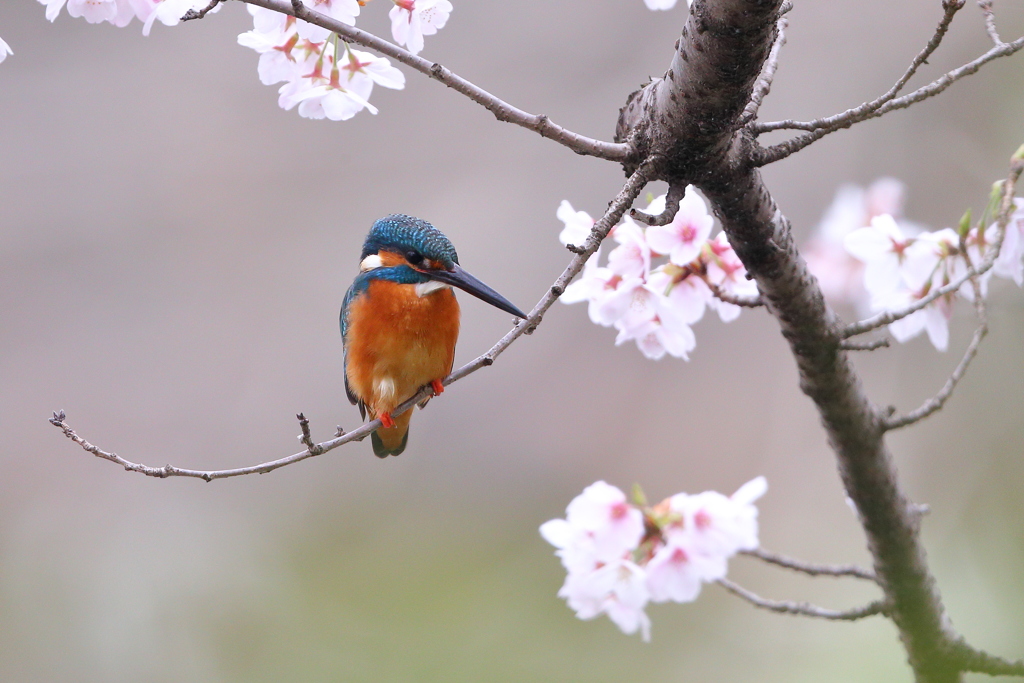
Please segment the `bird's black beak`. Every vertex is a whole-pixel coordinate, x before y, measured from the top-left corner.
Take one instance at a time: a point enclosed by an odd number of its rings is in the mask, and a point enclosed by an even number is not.
[[[433,279],[457,287],[478,298],[498,308],[525,320],[528,316],[500,294],[463,269],[457,264],[453,264],[451,270],[435,269],[421,271]]]

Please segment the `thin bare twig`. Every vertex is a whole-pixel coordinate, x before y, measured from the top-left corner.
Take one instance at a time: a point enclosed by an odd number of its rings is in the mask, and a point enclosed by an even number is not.
[[[862,607],[844,611],[838,611],[820,607],[806,602],[778,601],[763,598],[743,587],[725,578],[720,578],[716,582],[728,591],[760,608],[775,612],[819,618],[830,620],[847,621],[857,620],[879,614],[886,614],[887,606],[883,600],[879,600]]]
[[[853,565],[825,565],[808,563],[790,558],[758,548],[753,550],[741,551],[741,554],[759,559],[767,563],[790,569],[813,576],[853,577],[876,582],[877,578],[873,571]]]
[[[346,40],[363,46],[390,57],[444,84],[486,108],[500,121],[511,123],[529,129],[566,147],[579,154],[615,161],[623,161],[633,155],[633,146],[625,143],[612,143],[583,136],[554,123],[545,115],[534,115],[513,106],[454,73],[440,64],[429,61],[361,29],[347,25],[308,8],[299,0],[241,0],[246,3],[287,14],[332,31]]]
[[[845,350],[862,351],[871,351],[883,348],[889,348],[890,342],[888,338],[882,338],[868,342],[856,342],[848,340],[844,340],[840,342],[840,348]]]
[[[786,44],[785,30],[788,26],[788,20],[781,16],[777,23],[778,33],[764,66],[760,77],[754,88],[750,101],[746,106],[738,121],[739,126],[745,126],[755,119],[762,103],[770,91],[777,68],[781,48]]]
[[[630,216],[649,226],[662,226],[667,225],[672,222],[678,212],[680,201],[684,197],[686,189],[686,185],[673,185],[669,187],[666,197],[666,204],[664,209],[661,214],[656,215],[652,215],[634,208],[630,210]]]
[[[978,0],[977,4],[983,13],[987,32],[995,45],[999,46],[1003,44],[996,27],[994,13],[992,8],[993,4],[992,0]]]
[[[955,0],[944,4],[944,14],[930,40],[914,59],[904,73],[887,92],[875,99],[836,115],[805,122],[790,120],[762,123],[752,127],[756,134],[783,129],[793,129],[813,131],[823,128],[838,128],[845,122],[855,122],[866,113],[874,111],[894,98],[902,89],[918,69],[937,48],[945,35],[955,15],[965,5],[965,0]]]
[[[225,0],[211,0],[207,6],[201,10],[189,9],[181,18],[181,22],[199,19],[203,18],[218,5]]]
[[[842,330],[841,336],[845,339],[862,334],[889,324],[921,310],[939,298],[956,292],[969,280],[983,275],[993,267],[1002,247],[1010,217],[1014,208],[1014,195],[1017,182],[1024,168],[1024,145],[1012,158],[1010,173],[1003,183],[1002,195],[996,221],[997,232],[988,252],[980,265],[967,268],[963,274],[946,285],[935,289],[911,305],[896,311],[883,311],[873,316],[849,325]]]
[[[754,308],[766,305],[760,296],[748,297],[731,294],[723,290],[718,285],[707,283],[714,296],[720,300],[741,307]]]
[[[312,455],[318,455],[322,452],[312,440],[309,422],[303,413],[298,413],[296,416],[300,424],[301,434],[298,439],[307,447],[307,451]]]
[[[949,399],[958,383],[966,373],[982,342],[988,331],[986,307],[977,276],[971,280],[974,291],[974,301],[979,323],[962,359],[937,394],[926,401],[918,408],[903,416],[890,416],[882,422],[883,429],[892,430],[913,424],[922,420],[941,409],[945,403]]]
[[[844,119],[839,123],[819,128],[776,145],[761,149],[756,152],[754,162],[756,166],[763,166],[783,159],[804,148],[828,134],[868,119],[880,117],[894,110],[906,108],[918,102],[937,95],[941,93],[955,82],[978,71],[981,67],[995,59],[1012,55],[1024,48],[1024,36],[1010,43],[1002,43],[971,62],[949,72],[929,84],[901,97],[890,100],[875,109]],[[800,129],[814,122],[803,123],[788,121],[774,123],[795,124],[778,127],[791,127]],[[848,111],[836,116],[845,117]]]
[[[516,320],[515,326],[485,353],[450,374],[442,383],[447,386],[494,362],[501,353],[522,335],[532,333],[541,322],[543,315],[583,267],[648,182],[650,164],[644,163],[632,174],[603,215],[595,224],[582,251],[573,258],[529,314],[526,320]],[[111,452],[104,451],[78,436],[66,422],[66,413],[62,410],[54,413],[50,421],[70,439],[95,456],[117,463],[127,470],[159,478],[176,476],[198,478],[208,481],[251,474],[263,474],[329,451],[351,441],[362,440],[382,424],[377,418],[362,425],[357,429],[311,447],[304,439],[306,450],[286,457],[252,466],[221,470],[205,471],[181,468],[170,465],[155,467],[129,461]],[[432,394],[432,388],[428,385],[393,410],[392,415],[397,417]],[[302,427],[304,438],[309,424]],[[305,418],[300,417],[300,426]]]

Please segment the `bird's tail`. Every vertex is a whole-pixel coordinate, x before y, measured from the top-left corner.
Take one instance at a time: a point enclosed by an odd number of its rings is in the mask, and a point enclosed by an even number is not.
[[[407,443],[409,426],[413,411],[410,410],[394,418],[395,426],[390,428],[380,427],[370,435],[374,452],[379,458],[384,458],[390,455],[399,455],[405,450]]]

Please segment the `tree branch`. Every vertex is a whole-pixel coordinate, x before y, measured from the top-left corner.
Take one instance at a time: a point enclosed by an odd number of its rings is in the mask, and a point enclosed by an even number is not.
[[[952,653],[954,659],[958,664],[962,671],[987,674],[993,676],[1013,676],[1024,677],[1024,659],[1012,662],[972,647],[961,638],[953,644]]]
[[[918,69],[937,48],[945,35],[955,15],[965,5],[965,0],[955,0],[943,3],[944,14],[930,40],[914,59],[904,73],[886,93],[872,101],[867,102],[839,114],[807,122],[800,122],[789,120],[764,123],[753,126],[753,132],[757,134],[782,129],[796,129],[808,131],[815,131],[822,128],[836,128],[846,122],[854,122],[867,113],[873,112],[898,94]]]
[[[747,297],[734,295],[721,289],[718,285],[707,283],[713,295],[721,301],[742,307],[753,308],[764,306],[765,304],[763,300],[760,296]]]
[[[182,22],[199,19],[203,19],[211,11],[218,5],[227,0],[210,0],[209,4],[201,10],[190,9],[180,18]]]
[[[977,3],[983,13],[987,32],[995,45],[999,46],[1003,44],[996,27],[994,13],[992,7],[993,3],[992,0],[978,0]]]
[[[667,225],[673,221],[678,211],[681,199],[685,196],[686,186],[673,185],[669,189],[666,196],[666,203],[665,208],[662,213],[656,216],[648,214],[635,208],[630,210],[629,215],[648,226],[662,226]]]
[[[919,407],[906,415],[897,417],[890,417],[884,420],[883,427],[888,431],[915,424],[941,409],[952,394],[959,381],[962,379],[988,331],[987,320],[984,301],[980,297],[975,299],[976,306],[978,311],[979,323],[963,357],[944,385],[936,395],[926,401]]]
[[[649,164],[642,164],[629,178],[603,215],[595,224],[581,252],[574,257],[529,314],[527,320],[517,320],[515,326],[485,353],[450,374],[442,383],[448,386],[486,366],[492,365],[499,355],[523,334],[531,334],[541,322],[543,315],[561,294],[569,283],[582,269],[584,265],[649,181]],[[65,421],[66,414],[62,410],[53,414],[49,421],[70,439],[95,456],[117,463],[127,470],[158,478],[165,478],[174,476],[198,478],[208,481],[251,474],[263,474],[327,452],[352,441],[362,440],[381,425],[380,419],[373,420],[352,431],[318,444],[313,444],[309,432],[308,422],[301,413],[297,416],[302,430],[301,441],[307,446],[306,450],[286,457],[252,466],[230,469],[206,471],[181,468],[170,465],[155,467],[129,461],[111,452],[104,451],[78,436]],[[395,417],[409,410],[433,392],[428,384],[390,413]]]
[[[770,91],[777,68],[779,56],[781,49],[786,43],[785,31],[789,22],[781,15],[777,24],[777,36],[762,71],[760,78],[756,84],[750,100],[746,106],[737,123],[744,126],[755,120],[761,105]],[[780,8],[780,15],[785,13],[785,8]]]
[[[440,64],[429,61],[365,31],[338,21],[309,9],[299,0],[240,0],[243,2],[290,15],[334,32],[346,40],[366,47],[396,60],[442,83],[486,108],[500,121],[511,123],[536,132],[543,137],[551,139],[579,154],[620,162],[635,156],[631,145],[624,143],[611,143],[583,136],[554,123],[545,115],[534,115],[519,109],[466,80]]]
[[[692,183],[708,198],[729,239],[790,346],[798,368],[800,387],[814,401],[836,457],[845,490],[856,506],[890,616],[896,625],[918,683],[952,683],[959,680],[959,672],[950,669],[946,646],[954,636],[918,537],[919,518],[902,492],[892,458],[885,444],[881,412],[868,399],[845,351],[841,349],[840,319],[826,304],[818,284],[797,250],[790,224],[776,204],[757,169],[758,151],[748,127],[737,126],[775,39],[780,3],[766,0],[696,0],[668,71],[663,77],[630,96],[619,117],[616,140],[636,135],[639,149],[666,156],[665,164],[658,165],[659,179],[672,183]]]
[[[888,609],[885,601],[879,600],[862,607],[844,611],[833,610],[816,606],[807,602],[776,601],[763,598],[724,577],[715,581],[731,593],[760,608],[779,613],[791,614],[838,621],[853,621],[879,614],[886,614]]]
[[[813,576],[852,577],[877,582],[877,576],[870,570],[853,565],[824,565],[807,563],[763,550],[759,548],[752,550],[739,552],[742,554],[759,559],[767,563],[793,570]]]
[[[1024,36],[1010,43],[1003,43],[993,48],[975,60],[945,74],[931,83],[899,98],[889,100],[877,108],[846,117],[850,112],[859,111],[860,107],[836,116],[842,118],[840,122],[814,129],[810,132],[770,147],[758,150],[754,158],[756,166],[763,166],[783,159],[804,148],[828,134],[868,119],[880,117],[894,110],[906,108],[918,102],[940,94],[955,82],[978,71],[984,65],[998,58],[1012,55],[1024,47]],[[788,124],[776,126],[783,127],[803,128],[816,122],[801,123],[790,121],[762,125]]]
[[[883,348],[888,348],[890,344],[889,338],[882,338],[868,342],[855,342],[847,340],[840,341],[840,348],[844,350],[863,351],[871,351]]]

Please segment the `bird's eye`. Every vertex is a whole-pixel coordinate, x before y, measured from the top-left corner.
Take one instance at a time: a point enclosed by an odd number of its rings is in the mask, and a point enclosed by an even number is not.
[[[413,250],[409,250],[405,255],[406,259],[409,263],[413,265],[417,265],[421,264],[424,260],[424,256],[418,252]]]

